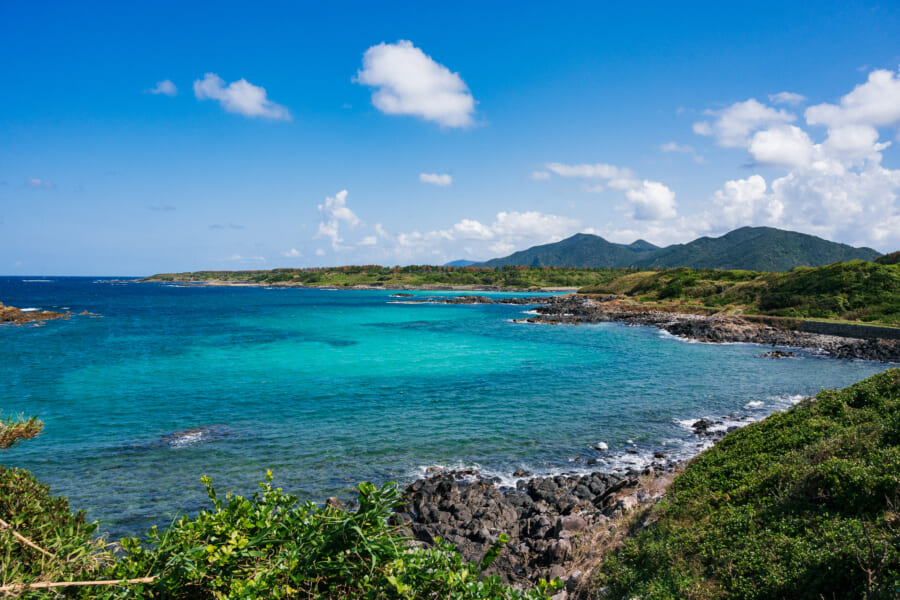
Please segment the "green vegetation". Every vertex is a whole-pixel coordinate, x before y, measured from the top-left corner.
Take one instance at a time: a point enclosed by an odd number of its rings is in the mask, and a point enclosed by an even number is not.
[[[0,413],[0,450],[4,450],[9,448],[21,441],[34,438],[41,432],[43,425],[36,417],[31,417],[27,419],[20,416],[4,421]]]
[[[676,599],[851,598],[897,598],[900,594],[900,370],[894,368],[839,391],[824,391],[790,410],[734,432],[694,459],[674,482],[648,519],[655,523],[638,534],[600,567],[593,585],[607,588],[604,598]]]
[[[379,489],[365,483],[359,485],[358,509],[351,511],[304,502],[271,486],[271,473],[251,499],[236,495],[218,496],[207,478],[203,478],[213,507],[192,518],[182,515],[163,533],[154,528],[143,542],[135,538],[123,539],[117,556],[99,539],[92,537],[98,525],[86,523],[82,512],[70,513],[66,499],[54,497],[26,471],[0,468],[0,513],[13,516],[9,528],[0,529],[0,597],[5,589],[30,598],[75,597],[98,599],[153,598],[181,599],[334,598],[422,599],[426,598],[536,600],[546,597],[558,584],[546,584],[525,593],[501,584],[499,577],[480,574],[496,558],[506,538],[501,536],[479,565],[466,563],[450,545],[442,543],[431,549],[411,548],[390,517],[400,492],[392,484]],[[61,586],[51,590],[22,590],[21,583],[94,581],[87,587]],[[11,534],[14,530],[31,544]],[[126,580],[133,583],[111,583]]]
[[[263,271],[204,271],[189,273],[171,273],[152,275],[148,280],[159,281],[247,283],[271,285],[306,285],[330,287],[371,286],[377,287],[424,286],[464,286],[536,289],[543,287],[579,287],[604,283],[614,279],[622,274],[623,270],[534,267],[505,267],[500,269],[464,267],[414,265],[402,267],[384,267],[375,265],[326,268],[278,269]]]
[[[655,302],[694,306],[713,310],[740,309],[746,314],[815,319],[835,319],[892,325],[900,325],[900,265],[854,261],[847,263],[837,263],[817,268],[799,267],[785,273],[764,273],[749,271],[696,270],[683,268],[660,271],[647,271],[631,273],[605,283],[579,289],[581,293],[607,294],[612,293],[631,297],[642,302]]]
[[[123,540],[124,557],[107,573],[110,578],[134,578],[157,573],[155,584],[108,591],[98,598],[323,598],[374,598],[535,599],[547,597],[543,592],[554,586],[522,593],[501,584],[498,576],[479,578],[480,570],[494,560],[504,539],[500,538],[481,565],[466,564],[452,547],[443,543],[432,549],[411,549],[389,517],[400,493],[391,484],[380,489],[365,483],[359,485],[358,509],[351,511],[303,502],[271,486],[271,474],[251,499],[235,496],[218,497],[208,479],[204,479],[213,507],[194,518],[180,517],[162,535],[153,529],[143,547],[136,538]]]

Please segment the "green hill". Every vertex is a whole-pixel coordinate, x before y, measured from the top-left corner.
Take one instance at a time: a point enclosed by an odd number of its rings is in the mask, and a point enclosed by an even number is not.
[[[900,372],[893,368],[840,391],[823,391],[792,409],[732,433],[693,460],[669,488],[665,497],[635,529],[641,532],[595,570],[594,590],[604,589],[594,597],[659,599],[746,599],[897,598],[900,591]]]
[[[474,265],[480,267],[526,266],[531,267],[551,266],[556,267],[593,268],[614,268],[630,266],[649,253],[659,250],[656,246],[642,240],[630,245],[626,245],[609,242],[601,237],[594,235],[580,233],[559,242],[534,247],[513,254],[504,258],[495,259]]]
[[[819,266],[841,261],[876,259],[881,254],[869,248],[858,248],[825,240],[811,235],[765,227],[743,227],[717,238],[702,237],[686,244],[678,244],[661,248],[640,239],[629,245],[613,243],[595,235],[577,234],[560,242],[533,247],[502,258],[493,259],[476,265],[482,267],[498,267],[516,265],[535,267],[540,266],[591,268],[658,268],[681,267],[727,269],[742,269],[760,271],[786,271],[798,266]]]

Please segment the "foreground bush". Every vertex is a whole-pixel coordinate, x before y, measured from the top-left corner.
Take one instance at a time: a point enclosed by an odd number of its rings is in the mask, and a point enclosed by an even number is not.
[[[180,517],[163,533],[152,530],[145,547],[136,539],[123,540],[125,555],[108,575],[112,578],[134,578],[156,573],[160,576],[154,584],[106,591],[102,598],[320,598],[545,598],[539,590],[523,594],[502,585],[496,576],[479,580],[479,566],[464,563],[458,553],[446,544],[429,550],[411,548],[388,519],[400,495],[393,485],[378,489],[368,483],[359,484],[358,509],[352,512],[327,506],[323,508],[297,499],[271,486],[271,474],[251,499],[228,495],[224,501],[218,497],[209,480],[204,478],[213,507],[194,518]]]
[[[147,583],[59,587],[52,591],[26,590],[25,598],[73,597],[108,599],[141,598],[193,599],[246,598],[520,599],[537,600],[553,585],[523,593],[503,585],[497,576],[480,578],[480,573],[498,555],[504,539],[498,541],[479,565],[466,563],[452,547],[443,543],[432,549],[411,548],[389,517],[400,495],[393,485],[378,489],[367,483],[359,484],[358,509],[353,512],[304,502],[271,486],[271,473],[251,499],[232,494],[220,499],[207,478],[203,478],[213,507],[194,518],[181,516],[163,533],[154,528],[143,542],[135,538],[125,538],[117,560],[91,537],[97,525],[85,523],[82,513],[70,513],[65,499],[50,497],[47,488],[26,472],[0,469],[0,512],[16,515],[15,528],[54,556],[48,556],[4,532],[0,538],[2,585],[55,581],[116,580],[150,579]]]
[[[101,540],[95,540],[96,524],[86,522],[83,512],[70,512],[66,498],[50,496],[49,486],[38,482],[28,471],[6,468],[0,465],[0,575],[0,588],[20,583],[79,580],[99,571],[112,560],[112,555],[105,551]]]
[[[900,598],[900,370],[894,368],[839,391],[824,391],[792,409],[732,433],[695,459],[673,484],[651,517],[656,523],[632,539],[599,569],[594,592],[606,598],[761,598]]]

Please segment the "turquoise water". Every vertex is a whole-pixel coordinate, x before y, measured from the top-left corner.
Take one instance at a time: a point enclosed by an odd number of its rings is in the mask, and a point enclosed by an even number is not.
[[[82,278],[48,278],[44,282],[0,277],[0,301],[14,306],[96,312],[34,327],[0,326],[0,409],[39,415],[46,425],[43,435],[2,454],[2,463],[31,470],[115,536],[166,524],[179,511],[195,512],[206,505],[200,475],[211,475],[218,489],[249,493],[270,468],[278,484],[296,495],[321,501],[329,495],[350,496],[358,480],[409,482],[430,465],[477,466],[508,481],[514,469],[525,468],[539,474],[587,469],[587,459],[601,459],[597,468],[613,470],[644,464],[655,450],[682,457],[695,453],[701,443],[687,425],[701,416],[725,417],[726,424],[757,420],[825,387],[841,387],[887,368],[884,364],[826,359],[805,353],[788,360],[761,359],[759,346],[686,343],[652,328],[617,325],[549,326],[512,323],[528,306],[397,304],[387,291],[191,287]],[[173,438],[172,433],[207,426],[204,434]],[[602,440],[610,449],[602,454],[590,447]]]

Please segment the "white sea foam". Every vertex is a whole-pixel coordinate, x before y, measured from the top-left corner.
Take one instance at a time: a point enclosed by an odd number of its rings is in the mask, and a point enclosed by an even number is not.
[[[698,340],[686,337],[674,335],[667,331],[659,328],[658,333],[659,337],[665,339],[673,339],[685,343],[699,343]]]
[[[522,312],[522,314],[533,315],[538,315],[540,314],[537,310],[533,309],[529,310],[527,310]]]
[[[744,409],[748,410],[757,409],[762,407],[765,406],[765,402],[761,401],[751,401],[744,405]]]
[[[201,442],[205,436],[205,431],[197,431],[171,438],[166,442],[172,447],[178,448],[195,444]]]
[[[22,313],[29,312],[33,312],[41,310],[38,308],[30,307],[28,308],[24,308],[20,309]]]

